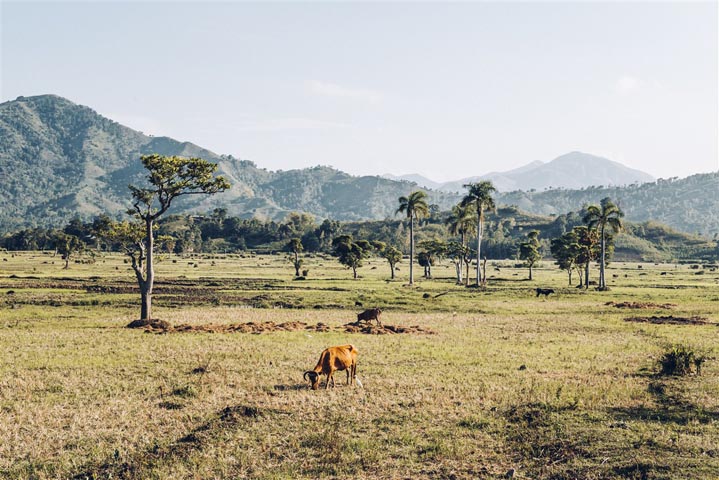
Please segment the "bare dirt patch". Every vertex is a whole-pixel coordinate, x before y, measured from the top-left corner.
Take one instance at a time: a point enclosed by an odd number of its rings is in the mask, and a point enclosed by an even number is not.
[[[678,305],[669,303],[660,304],[649,302],[617,302],[611,301],[604,304],[607,306],[612,306],[616,308],[637,309],[673,309]]]
[[[684,317],[678,317],[671,315],[666,316],[631,317],[625,318],[625,321],[630,322],[648,323],[657,324],[689,325],[704,325],[709,323],[707,318],[698,316]]]

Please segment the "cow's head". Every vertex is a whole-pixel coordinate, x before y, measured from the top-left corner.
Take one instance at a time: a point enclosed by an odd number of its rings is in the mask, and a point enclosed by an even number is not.
[[[303,377],[305,380],[309,380],[311,387],[313,390],[317,390],[319,387],[319,381],[320,375],[317,373],[313,371],[306,371]]]

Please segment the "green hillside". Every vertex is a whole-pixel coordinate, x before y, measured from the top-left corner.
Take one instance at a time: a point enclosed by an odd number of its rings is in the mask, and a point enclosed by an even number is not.
[[[712,237],[719,232],[719,172],[694,175],[683,179],[661,179],[654,182],[623,187],[604,187],[600,186],[577,190],[568,190],[558,189],[539,192],[514,192],[497,194],[497,199],[500,203],[514,205],[526,211],[546,215],[569,211],[591,203],[597,204],[602,198],[609,197],[616,201],[624,211],[627,219],[634,222],[655,221],[665,224],[682,231]]]
[[[415,183],[372,176],[356,177],[326,166],[275,172],[260,168],[252,162],[214,153],[193,144],[164,137],[147,136],[102,116],[91,109],[54,95],[17,98],[0,106],[0,232],[40,226],[60,226],[76,216],[87,219],[102,213],[120,217],[128,206],[129,194],[127,184],[142,184],[144,175],[139,159],[142,154],[157,153],[166,155],[197,156],[219,164],[219,173],[230,180],[232,188],[224,193],[209,197],[182,198],[173,208],[173,213],[206,212],[222,206],[233,216],[281,221],[292,211],[309,213],[320,219],[327,218],[344,221],[377,220],[394,217],[398,197],[418,188]],[[712,237],[719,232],[719,171],[680,179],[664,180],[626,187],[593,187],[577,190],[558,189],[534,192],[497,193],[496,198],[498,205],[514,205],[527,212],[544,215],[553,215],[575,210],[608,196],[620,204],[630,222],[657,221],[682,231]],[[461,194],[429,191],[429,201],[446,211],[459,200]]]
[[[157,153],[166,155],[197,156],[219,164],[219,173],[230,180],[232,187],[229,191],[211,198],[188,198],[177,203],[174,211],[206,211],[223,206],[233,215],[282,220],[290,211],[304,211],[320,217],[331,217],[341,220],[355,220],[386,217],[394,214],[397,198],[410,192],[414,185],[408,182],[398,182],[376,177],[355,177],[328,167],[272,172],[259,168],[252,162],[216,154],[193,144],[164,137],[151,137],[123,126],[98,114],[91,109],[54,95],[43,95],[34,97],[22,97],[0,105],[0,231],[10,231],[21,227],[61,225],[77,214],[85,219],[101,213],[120,214],[128,207],[129,193],[126,185],[142,183],[144,174],[139,159],[142,154]],[[430,195],[431,201],[447,208],[456,199],[453,195],[437,192]]]

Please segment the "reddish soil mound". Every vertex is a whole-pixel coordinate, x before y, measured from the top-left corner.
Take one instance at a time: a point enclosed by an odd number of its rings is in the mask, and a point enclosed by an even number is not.
[[[640,309],[673,309],[678,305],[669,303],[662,304],[658,304],[650,302],[616,302],[611,301],[604,304],[608,306],[613,306],[617,308]]]
[[[163,320],[154,319],[152,320],[135,320],[129,323],[125,328],[140,328],[159,329],[159,330],[172,328],[169,323]]]
[[[309,325],[303,322],[286,322],[278,324],[270,321],[268,322],[252,322],[232,324],[209,324],[199,325],[181,324],[173,327],[169,323],[165,322],[162,324],[153,323],[144,325],[146,331],[154,333],[183,333],[192,332],[215,333],[248,333],[257,334],[270,332],[308,330],[322,332],[331,330],[329,326],[321,322],[314,325]]]
[[[689,325],[703,325],[708,323],[706,318],[697,316],[687,317],[677,317],[670,315],[666,316],[635,317],[627,317],[624,321],[633,322],[660,324]]]
[[[209,324],[197,325],[181,324],[174,327],[166,321],[153,320],[152,323],[135,321],[130,324],[135,328],[143,328],[146,332],[159,334],[170,333],[186,333],[191,332],[214,333],[246,333],[257,334],[284,331],[303,331],[326,332],[333,330],[329,325],[319,322],[313,326],[303,322],[286,322],[278,324],[274,322],[253,322],[230,324]],[[336,329],[351,333],[376,334],[434,334],[433,331],[416,326],[400,326],[386,325],[382,327],[374,325],[359,325],[351,323]]]
[[[356,321],[352,323],[349,323],[344,326],[344,331],[348,333],[357,333],[378,335],[389,334],[435,334],[432,330],[423,328],[418,326],[414,326],[386,325],[380,326],[372,324],[366,324],[358,325]]]

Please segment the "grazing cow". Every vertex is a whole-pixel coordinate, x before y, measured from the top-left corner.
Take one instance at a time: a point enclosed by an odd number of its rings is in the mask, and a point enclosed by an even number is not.
[[[360,323],[362,321],[371,322],[371,320],[375,320],[380,327],[381,325],[380,317],[382,312],[381,308],[371,308],[373,309],[368,309],[357,315],[357,323]]]
[[[545,298],[547,298],[550,294],[555,293],[553,289],[546,288],[548,289],[540,288],[536,288],[536,297],[538,297],[541,295],[545,295]]]
[[[326,389],[328,389],[331,381],[333,389],[335,385],[333,375],[335,371],[340,371],[345,370],[347,373],[347,384],[355,384],[356,376],[356,368],[358,352],[356,348],[352,344],[330,347],[324,350],[321,354],[317,364],[314,369],[305,372],[303,378],[310,381],[311,387],[314,391],[319,388],[319,379],[320,375],[326,375]]]

